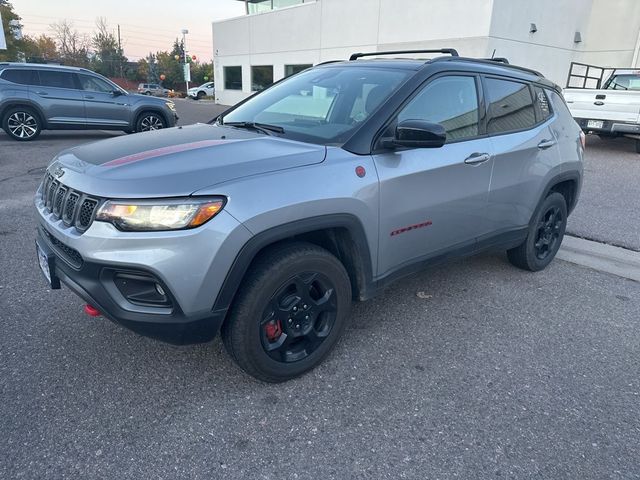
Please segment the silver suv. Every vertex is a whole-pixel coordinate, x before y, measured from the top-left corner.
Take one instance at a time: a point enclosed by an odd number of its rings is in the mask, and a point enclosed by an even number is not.
[[[97,129],[120,130],[131,133],[175,126],[177,119],[174,102],[166,100],[128,93],[106,78],[88,70],[79,68],[49,65],[17,63],[0,63],[0,124],[6,133],[14,139],[22,141],[34,140],[45,129]]]
[[[322,64],[279,82],[222,114],[215,122],[115,138],[66,150],[53,160],[34,199],[39,217],[37,252],[40,265],[52,289],[63,283],[85,300],[87,314],[102,315],[137,332],[178,344],[211,340],[219,331],[230,354],[247,373],[271,383],[286,380],[306,372],[324,359],[345,329],[352,300],[368,300],[393,280],[439,262],[488,249],[505,249],[512,264],[530,271],[542,270],[552,261],[562,241],[567,220],[578,199],[582,181],[584,137],[566,107],[558,87],[533,71],[487,60],[460,58],[453,49],[436,50],[450,55],[427,60],[361,59],[368,54],[353,54],[351,61]]]

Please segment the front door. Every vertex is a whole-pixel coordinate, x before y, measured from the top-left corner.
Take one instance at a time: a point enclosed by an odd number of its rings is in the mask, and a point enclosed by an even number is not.
[[[82,74],[78,74],[85,104],[86,120],[88,128],[95,127],[97,128],[105,126],[126,128],[129,124],[129,118],[130,114],[128,106],[126,104],[127,95],[114,95],[115,88],[107,82],[99,78],[93,76]]]
[[[490,140],[482,134],[480,123],[479,79],[474,75],[443,75],[431,81],[418,92],[399,113],[392,126],[404,120],[419,119],[443,125],[447,133],[447,143],[440,148],[419,148],[390,150],[374,155],[380,181],[380,239],[378,277],[382,277],[414,262],[436,256],[452,249],[475,246],[475,238],[488,232],[489,227],[484,220],[493,163]]]

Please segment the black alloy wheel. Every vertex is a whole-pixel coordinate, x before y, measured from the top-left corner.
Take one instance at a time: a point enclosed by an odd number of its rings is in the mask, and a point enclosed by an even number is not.
[[[352,291],[349,277],[342,263],[332,254],[319,246],[302,242],[293,242],[270,247],[255,260],[241,284],[228,316],[222,327],[221,335],[226,349],[239,366],[247,373],[260,380],[268,382],[282,382],[301,375],[320,364],[337,343],[347,323],[352,297]]]
[[[282,287],[272,296],[263,314],[260,324],[262,346],[267,354],[273,359],[280,362],[294,362],[305,358],[314,352],[329,335],[335,323],[337,308],[335,289],[331,281],[323,274],[316,272],[306,272],[296,275],[286,281]]]
[[[531,271],[538,271],[543,269],[552,261],[561,245],[567,225],[567,204],[564,196],[557,192],[552,192],[545,198],[537,208],[529,227],[527,237],[521,245],[507,251],[509,261],[519,268]]]

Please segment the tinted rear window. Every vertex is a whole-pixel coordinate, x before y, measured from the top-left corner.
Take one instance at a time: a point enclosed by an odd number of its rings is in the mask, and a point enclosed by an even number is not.
[[[38,84],[36,72],[34,70],[24,69],[8,69],[4,70],[0,76],[3,79],[13,83],[27,85],[34,85]]]
[[[533,101],[528,84],[513,81],[491,78],[486,78],[485,81],[489,106],[489,118],[487,124],[487,132],[491,134],[496,134],[526,129],[533,127],[536,123]]]
[[[75,89],[76,87],[73,73],[50,70],[40,70],[39,73],[40,80],[40,84],[44,86],[62,88]]]

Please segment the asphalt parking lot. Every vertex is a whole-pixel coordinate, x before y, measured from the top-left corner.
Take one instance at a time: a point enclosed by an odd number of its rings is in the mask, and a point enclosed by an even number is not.
[[[0,479],[82,478],[421,479],[476,478],[639,479],[640,471],[640,284],[558,260],[542,273],[525,273],[510,266],[502,253],[489,254],[443,266],[400,281],[371,302],[354,305],[351,326],[329,360],[308,375],[282,385],[264,385],[244,375],[231,363],[218,340],[200,346],[176,347],[143,338],[105,320],[91,318],[82,313],[83,302],[67,290],[49,292],[37,268],[34,249],[35,221],[31,200],[48,161],[63,148],[121,133],[99,132],[46,132],[32,144],[17,144],[0,132],[0,353]],[[568,227],[572,234],[640,251],[640,158],[630,141],[589,138],[583,194]],[[208,120],[217,113],[214,104],[181,100],[176,103],[183,123]]]

